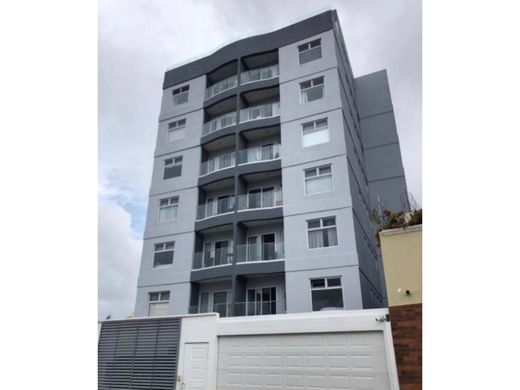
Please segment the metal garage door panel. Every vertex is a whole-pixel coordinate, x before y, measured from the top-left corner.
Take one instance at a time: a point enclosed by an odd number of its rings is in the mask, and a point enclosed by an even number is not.
[[[366,389],[387,390],[390,386],[382,332],[351,332],[347,333],[335,333],[284,335],[240,336],[219,337],[217,390],[301,389],[314,390]]]

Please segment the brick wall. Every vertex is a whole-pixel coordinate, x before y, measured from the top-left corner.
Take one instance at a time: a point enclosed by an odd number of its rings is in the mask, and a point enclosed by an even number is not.
[[[422,389],[422,304],[410,304],[405,305],[389,307],[390,318],[396,359],[400,388],[400,390],[417,390]]]

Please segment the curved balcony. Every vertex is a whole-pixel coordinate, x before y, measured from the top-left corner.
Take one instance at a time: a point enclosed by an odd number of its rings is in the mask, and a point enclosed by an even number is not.
[[[268,208],[279,207],[283,206],[282,190],[269,190],[271,191],[255,192],[251,192],[248,194],[238,195],[238,202],[237,206],[239,211],[246,210],[250,210]]]
[[[238,156],[238,165],[267,161],[275,160],[281,158],[281,144],[270,144],[268,145],[264,145],[256,146],[245,149],[240,150]]]
[[[279,76],[279,65],[277,64],[275,65],[269,66],[261,68],[251,70],[241,73],[240,81],[241,85],[264,80],[275,78]]]
[[[193,258],[193,268],[194,270],[228,265],[233,263],[233,257],[232,248],[226,248],[222,248],[216,249],[212,252],[195,252]]]
[[[202,204],[198,206],[197,213],[197,220],[201,220],[224,214],[233,213],[234,211],[234,196],[223,199],[219,199],[218,201],[213,201]]]
[[[235,152],[229,152],[209,159],[209,160],[202,162],[200,168],[200,176],[204,176],[217,171],[229,168],[235,166]]]
[[[281,260],[285,258],[284,248],[284,244],[282,241],[277,243],[273,242],[271,243],[263,243],[251,244],[237,245],[237,263],[259,262],[275,260]]]
[[[233,88],[237,87],[238,83],[238,75],[233,75],[212,85],[205,90],[205,101],[217,95]]]
[[[240,110],[240,123],[269,118],[276,117],[280,115],[280,103],[278,100],[277,102],[267,103],[268,104],[257,105]]]
[[[237,120],[236,111],[231,112],[227,113],[213,119],[208,122],[204,123],[202,131],[202,136],[210,134],[220,130],[237,124]]]

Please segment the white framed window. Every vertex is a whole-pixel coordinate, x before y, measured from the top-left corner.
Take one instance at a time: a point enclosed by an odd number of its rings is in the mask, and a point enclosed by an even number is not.
[[[175,105],[179,105],[187,102],[188,100],[189,89],[189,85],[186,85],[179,88],[177,88],[172,91],[173,99],[173,104]]]
[[[163,242],[154,244],[154,253],[153,266],[154,268],[164,266],[170,265],[173,263],[174,253],[174,249],[175,241],[170,241],[168,242]]]
[[[171,122],[168,125],[168,140],[169,142],[173,142],[184,138],[185,136],[186,124],[186,120],[185,118],[177,121]]]
[[[305,178],[305,194],[309,195],[332,191],[333,189],[333,182],[332,177],[331,164],[322,166],[308,169],[304,170]]]
[[[302,146],[307,147],[319,144],[326,143],[330,141],[328,125],[328,118],[316,120],[315,121],[307,122],[302,124]]]
[[[333,217],[328,217],[310,220],[307,220],[308,244],[308,248],[311,249],[336,246],[338,245],[337,231],[336,226],[336,220],[335,216],[331,216]]]
[[[299,65],[301,65],[314,60],[318,59],[322,57],[321,44],[321,39],[315,39],[317,40],[310,41],[298,46]]]
[[[179,198],[178,196],[170,197],[171,198],[160,199],[159,204],[159,221],[165,221],[175,219],[177,218]]]
[[[148,316],[163,316],[168,314],[168,310],[170,298],[170,291],[161,291],[159,292],[153,292],[149,293],[149,305]]]
[[[300,83],[301,97],[301,102],[305,103],[324,98],[323,97],[324,89],[324,75],[316,78]]]
[[[181,176],[182,172],[182,163],[183,159],[182,156],[178,156],[180,157],[171,158],[164,160],[164,167],[163,178],[164,180],[176,177]]]
[[[340,277],[327,277],[325,278],[310,279],[311,289],[312,311],[318,311],[332,309],[344,309],[341,279]]]

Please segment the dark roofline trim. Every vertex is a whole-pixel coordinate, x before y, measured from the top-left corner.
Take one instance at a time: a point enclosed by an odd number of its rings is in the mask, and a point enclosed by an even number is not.
[[[283,28],[269,33],[250,37],[234,42],[205,57],[170,70],[165,73],[163,85],[163,90],[211,72],[228,63],[239,58],[263,52],[268,52],[315,35],[331,30],[334,26],[334,22],[337,18],[336,11],[332,10],[320,14]]]

